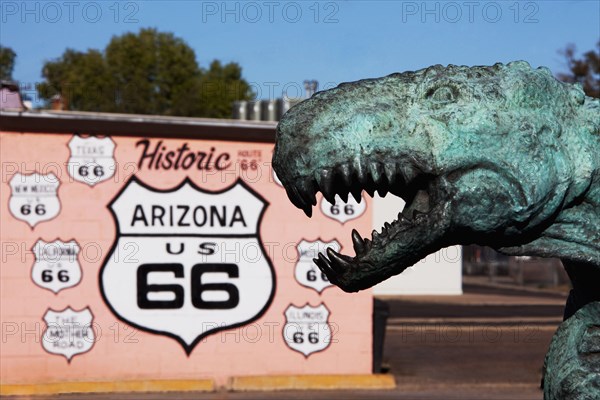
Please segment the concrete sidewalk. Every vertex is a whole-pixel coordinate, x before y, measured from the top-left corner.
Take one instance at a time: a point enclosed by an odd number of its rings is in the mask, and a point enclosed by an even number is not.
[[[135,399],[161,400],[168,399],[233,399],[332,399],[463,400],[542,400],[542,394],[539,385],[544,357],[553,334],[560,323],[567,294],[563,293],[490,284],[484,279],[466,279],[464,287],[465,294],[460,296],[399,296],[385,299],[390,303],[391,311],[384,351],[384,361],[396,380],[397,388],[393,390],[365,390],[353,391],[341,390],[256,392],[236,393],[223,391],[212,393],[179,393],[68,395],[45,397],[52,400]]]

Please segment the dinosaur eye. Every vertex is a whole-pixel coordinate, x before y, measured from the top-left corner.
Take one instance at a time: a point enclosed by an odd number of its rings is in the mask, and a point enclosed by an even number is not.
[[[449,86],[442,86],[435,89],[430,90],[426,96],[435,102],[440,103],[447,103],[455,101],[456,97],[456,93],[455,89]]]

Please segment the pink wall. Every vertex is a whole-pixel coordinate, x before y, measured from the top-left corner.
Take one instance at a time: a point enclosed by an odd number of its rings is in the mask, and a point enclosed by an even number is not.
[[[223,165],[231,164],[226,171],[208,171],[195,169],[149,169],[147,160],[139,165],[143,149],[137,137],[113,137],[115,167],[113,176],[103,181],[87,181],[97,165],[102,166],[104,177],[111,174],[111,138],[96,142],[77,139],[73,142],[72,175],[68,171],[72,134],[22,134],[1,132],[0,139],[2,170],[0,227],[2,251],[0,298],[2,332],[0,382],[17,384],[66,381],[117,381],[147,379],[182,379],[213,378],[222,385],[231,376],[280,374],[365,374],[371,371],[371,326],[372,296],[370,291],[349,295],[332,286],[320,292],[300,284],[294,276],[298,255],[295,245],[302,240],[337,240],[346,253],[351,253],[350,227],[369,232],[371,221],[370,212],[344,224],[327,217],[316,207],[311,221],[289,202],[282,187],[273,181],[270,165],[272,144],[149,138],[151,150],[161,139],[168,152],[186,144],[194,152],[214,150],[213,162],[219,154],[228,153],[218,161]],[[202,275],[202,284],[229,282],[239,293],[239,305],[227,304],[228,293],[217,288],[199,297],[208,304],[220,304],[224,309],[204,310],[190,303],[190,269],[198,252],[166,255],[163,245],[171,239],[173,246],[187,240],[188,247],[207,242],[224,244],[209,235],[252,231],[258,199],[240,186],[214,203],[227,205],[228,219],[237,205],[244,214],[246,228],[239,220],[227,223],[225,227],[161,227],[158,219],[148,228],[140,218],[134,223],[136,230],[164,235],[149,239],[144,235],[124,238],[137,252],[126,260],[127,254],[111,255],[111,247],[116,241],[116,223],[108,207],[133,175],[142,183],[157,190],[173,189],[187,178],[204,191],[218,191],[233,186],[239,176],[250,188],[269,202],[259,227],[267,258],[256,252],[257,246],[235,250],[235,242],[257,244],[256,237],[224,239],[232,248],[226,262],[237,265],[239,276],[213,272]],[[141,263],[170,263],[185,264],[185,276],[176,278],[173,272],[149,273],[147,284],[179,284],[185,305],[171,309],[151,307],[139,310],[139,275],[134,274]],[[169,194],[136,189],[123,196],[118,207],[124,225],[131,224],[136,203],[149,211],[152,205],[170,206],[211,203],[215,196],[188,185],[181,191]],[[329,311],[328,324],[311,326],[322,334],[317,343],[293,350],[284,340],[285,312],[290,304],[301,307],[308,303],[312,306],[325,305],[312,315]],[[32,250],[39,238],[46,242],[75,240],[80,249],[77,259],[38,265]],[[79,313],[72,340],[43,337],[48,324],[42,319],[48,310],[64,312],[55,330],[66,334],[67,306],[77,312],[88,308],[93,318],[91,331],[85,323],[85,313]],[[175,336],[187,337],[183,342],[203,333],[200,322],[208,326],[225,325],[223,330],[209,334],[191,349],[189,356]],[[60,181],[57,204],[49,177],[20,178],[34,172],[55,175]],[[147,294],[146,300],[175,300],[180,295],[168,292]],[[274,267],[276,287],[270,304],[269,259]],[[23,186],[41,188],[51,192],[22,195]],[[170,331],[170,336],[145,331],[147,327]],[[256,160],[259,169],[245,168],[244,160]],[[200,232],[206,236],[173,237],[172,233],[194,234]],[[331,344],[323,345],[328,329],[332,331]],[[80,166],[89,166],[85,180],[80,176]],[[8,183],[21,184],[20,197]],[[251,323],[244,320],[259,314],[262,307],[266,311]],[[76,337],[81,331],[95,337]],[[56,213],[54,218],[29,225]],[[122,316],[118,319],[107,302]],[[60,267],[68,271],[59,277]],[[161,221],[169,226],[167,215]],[[243,326],[227,328],[237,322]]]

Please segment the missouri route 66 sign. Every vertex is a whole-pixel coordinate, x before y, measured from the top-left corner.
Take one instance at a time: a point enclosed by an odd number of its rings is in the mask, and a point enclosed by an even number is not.
[[[70,362],[72,358],[76,355],[88,352],[93,346],[95,342],[95,334],[92,326],[93,316],[88,306],[80,311],[75,311],[70,306],[60,311],[49,309],[43,317],[47,327],[42,337],[42,346],[47,353],[62,355]]]
[[[68,145],[70,150],[70,157],[68,161],[68,171],[74,180],[93,186],[112,177],[115,172],[116,163],[114,157],[115,144],[110,137],[99,138],[92,136],[85,138],[75,134]]]
[[[50,220],[57,216],[60,211],[60,202],[57,193],[60,184],[59,180],[55,175],[51,173],[44,175],[37,173],[26,175],[17,173],[10,179],[11,195],[9,202],[9,210],[14,217],[28,223],[32,229],[39,222]]]
[[[78,261],[79,245],[73,240],[66,242],[58,240],[48,243],[40,239],[34,244],[33,251],[36,260],[32,269],[32,279],[35,284],[41,287],[57,293],[61,290],[77,285],[81,279],[82,273],[80,265]]]
[[[311,354],[325,350],[330,344],[332,339],[332,335],[328,320],[330,313],[326,306],[322,303],[315,307],[308,304],[300,308],[293,305],[289,305],[285,312],[286,322],[283,329],[283,334],[285,342],[290,348],[303,354],[306,358]]]
[[[215,332],[244,325],[260,317],[271,303],[275,288],[274,270],[259,238],[260,224],[267,202],[240,180],[226,190],[211,192],[200,188],[188,179],[172,190],[160,190],[150,187],[133,177],[109,206],[117,224],[117,238],[100,272],[100,284],[104,300],[118,318],[138,329],[174,338],[180,343],[188,355],[203,337]]]
[[[335,251],[339,253],[341,246],[336,240],[329,242],[325,242],[318,240],[312,242],[305,240],[298,242],[297,249],[299,257],[295,269],[295,277],[298,283],[306,287],[313,289],[319,293],[328,287],[334,286],[318,268],[312,259],[317,258],[319,253],[325,253],[326,249],[330,247]]]

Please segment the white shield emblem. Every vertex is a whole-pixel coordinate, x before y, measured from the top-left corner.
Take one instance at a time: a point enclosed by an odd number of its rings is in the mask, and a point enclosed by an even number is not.
[[[117,238],[100,272],[101,290],[105,301],[119,319],[137,328],[177,339],[188,355],[202,338],[214,332],[246,324],[260,317],[271,303],[275,288],[274,270],[259,238],[260,224],[267,202],[240,180],[227,189],[217,192],[204,191],[188,179],[172,190],[158,190],[144,184],[133,177],[109,205],[117,224]]]
[[[80,265],[78,261],[79,245],[73,240],[66,242],[56,240],[53,242],[46,242],[40,239],[35,244],[32,250],[36,260],[32,268],[32,279],[34,283],[43,288],[57,293],[61,290],[77,285],[81,279],[82,273]]]
[[[350,195],[347,202],[343,202],[339,195],[336,195],[335,200],[335,204],[331,204],[324,197],[321,202],[321,211],[328,217],[338,221],[343,224],[348,221],[359,217],[366,211],[366,203],[363,196],[362,199],[360,203],[359,203]]]
[[[52,173],[45,175],[35,173],[27,175],[17,173],[10,179],[11,195],[9,202],[9,210],[14,217],[28,223],[32,229],[39,222],[50,220],[57,216],[60,211],[60,203],[57,192],[61,181]]]
[[[290,348],[303,354],[306,358],[311,354],[325,350],[330,345],[332,338],[331,329],[329,325],[328,320],[330,313],[325,305],[322,303],[314,308],[308,304],[300,308],[293,305],[289,305],[285,312],[286,322],[283,331],[284,340]]]
[[[297,245],[297,249],[299,257],[295,269],[295,277],[298,283],[306,287],[311,288],[320,293],[325,289],[333,285],[327,278],[318,268],[312,260],[317,257],[320,252],[325,253],[326,249],[330,247],[338,253],[341,248],[340,244],[335,240],[329,242],[325,242],[318,240],[311,242],[302,239]]]
[[[114,155],[115,144],[110,137],[99,138],[94,136],[84,138],[78,135],[74,135],[68,145],[70,150],[70,156],[67,169],[69,173],[74,180],[93,186],[101,182],[109,179],[114,175],[116,166]]]
[[[62,355],[70,362],[72,358],[76,355],[88,352],[93,346],[95,342],[95,334],[92,326],[93,316],[88,306],[80,311],[75,311],[70,306],[61,311],[56,311],[49,308],[43,318],[47,326],[42,337],[42,346],[48,353]]]

